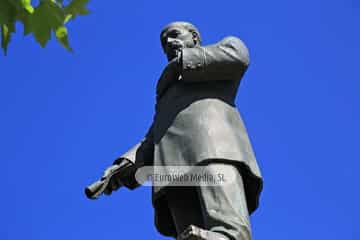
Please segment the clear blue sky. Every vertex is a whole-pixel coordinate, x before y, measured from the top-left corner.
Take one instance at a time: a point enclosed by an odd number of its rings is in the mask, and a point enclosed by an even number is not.
[[[360,200],[358,171],[360,167],[360,107],[360,31],[360,2],[355,0],[253,1],[92,1],[90,7],[92,14],[70,23],[71,41],[75,54],[69,54],[53,40],[46,49],[41,49],[32,38],[22,37],[20,31],[11,44],[8,57],[0,56],[0,144],[1,152],[0,179],[2,183],[0,203],[0,239],[9,240],[147,239],[167,239],[158,234],[153,224],[153,213],[150,197],[150,188],[145,187],[132,191],[123,189],[109,198],[105,197],[97,201],[89,201],[84,197],[83,188],[98,177],[113,160],[142,138],[151,121],[154,108],[154,86],[166,62],[160,47],[159,32],[164,25],[175,20],[191,21],[199,27],[205,44],[213,43],[228,35],[240,36],[250,49],[251,65],[243,81],[236,101],[246,123],[265,181],[259,210],[252,216],[253,234],[255,240],[269,239],[284,240],[324,239],[328,240],[360,239],[359,220]]]

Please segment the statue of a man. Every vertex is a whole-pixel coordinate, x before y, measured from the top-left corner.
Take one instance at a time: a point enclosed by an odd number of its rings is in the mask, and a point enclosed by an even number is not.
[[[168,61],[157,84],[157,98],[155,115],[151,126],[143,140],[114,162],[115,165],[129,166],[120,174],[112,176],[104,192],[109,194],[123,185],[131,189],[139,186],[135,178],[135,171],[144,166],[208,166],[214,174],[219,167],[227,174],[234,174],[235,180],[228,184],[173,187],[161,187],[153,186],[152,200],[155,211],[155,225],[161,234],[184,240],[200,239],[237,240],[251,240],[251,230],[249,215],[257,209],[259,197],[262,187],[262,179],[245,127],[235,104],[235,99],[241,79],[249,66],[249,54],[247,48],[239,38],[230,36],[213,45],[201,46],[201,37],[197,28],[189,22],[172,22],[163,29],[160,36],[162,46]]]

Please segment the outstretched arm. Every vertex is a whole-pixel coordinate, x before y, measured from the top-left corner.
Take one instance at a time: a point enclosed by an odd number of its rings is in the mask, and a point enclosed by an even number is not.
[[[102,194],[110,195],[114,191],[121,187],[121,186],[125,186],[130,189],[134,189],[140,185],[135,178],[135,174],[138,168],[145,166],[149,166],[153,165],[153,154],[154,150],[153,135],[153,130],[152,125],[146,135],[144,139],[133,147],[127,152],[120,157],[115,160],[112,166],[108,167],[105,171],[101,179],[86,187],[85,192],[86,196],[90,199],[96,199]]]
[[[114,179],[112,187],[110,183],[108,190],[115,190],[119,187],[115,185],[124,185],[130,189],[133,189],[139,186],[139,183],[136,181],[135,176],[136,170],[144,166],[152,166],[153,164],[154,143],[153,142],[153,127],[151,126],[147,133],[142,141],[137,144],[119,158],[115,160],[113,164],[120,164],[125,161],[129,161],[131,163],[131,167],[127,171],[120,179]]]
[[[217,44],[202,47],[186,48],[182,50],[180,73],[182,76],[182,81],[187,82],[212,81],[213,80],[237,80],[244,74],[249,64],[249,55],[248,50],[244,43],[239,38],[230,36],[225,38]]]
[[[223,81],[236,80],[240,79],[247,69],[250,61],[248,50],[244,43],[239,38],[233,37],[227,37],[216,44],[202,47],[184,48],[179,52],[179,55],[168,63],[163,71],[157,84],[157,97],[160,98],[165,93],[167,89],[178,81],[190,82],[213,81]]]
[[[119,159],[123,159],[123,158],[127,159],[132,162],[132,163],[138,167],[147,166],[151,166],[153,163],[153,153],[154,149],[153,136],[153,127],[151,126],[148,131],[144,138],[140,142],[135,145],[129,150],[117,159],[114,163]]]

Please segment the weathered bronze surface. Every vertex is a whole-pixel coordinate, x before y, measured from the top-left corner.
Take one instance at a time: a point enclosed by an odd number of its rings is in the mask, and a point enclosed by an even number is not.
[[[160,34],[161,43],[168,61],[158,81],[156,88],[157,99],[155,115],[152,124],[143,140],[115,161],[114,166],[127,166],[131,162],[130,166],[112,175],[107,171],[101,181],[86,190],[89,198],[98,196],[102,192],[109,194],[123,185],[131,189],[138,187],[135,177],[136,170],[144,166],[184,166],[209,165],[215,175],[218,167],[226,168],[226,172],[236,174],[236,180],[230,184],[215,186],[169,187],[153,186],[153,205],[155,209],[155,224],[160,233],[180,239],[251,239],[251,228],[248,216],[257,209],[260,193],[262,189],[262,178],[243,122],[235,104],[235,100],[241,80],[249,65],[249,54],[245,44],[238,38],[231,35],[212,45],[201,46],[201,37],[197,28],[189,22],[175,22],[166,26]],[[197,225],[193,230],[194,234],[188,234],[190,225]],[[195,231],[201,235],[196,236]]]

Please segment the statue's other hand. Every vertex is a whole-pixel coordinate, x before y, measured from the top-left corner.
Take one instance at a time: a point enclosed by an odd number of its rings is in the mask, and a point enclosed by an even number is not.
[[[120,187],[124,186],[130,189],[133,189],[140,185],[139,184],[136,180],[135,175],[137,168],[134,163],[132,163],[129,159],[121,157],[121,158],[116,159],[113,164],[113,165],[106,169],[104,174],[103,179],[107,177],[107,176],[111,176],[110,179],[104,191],[104,194],[109,195],[114,191],[118,190]],[[113,174],[111,177],[112,172]]]
[[[107,186],[104,191],[104,194],[107,195],[111,195],[112,192],[117,190],[121,187],[124,186],[123,182],[121,180],[120,174],[115,174],[115,175],[111,177]]]

